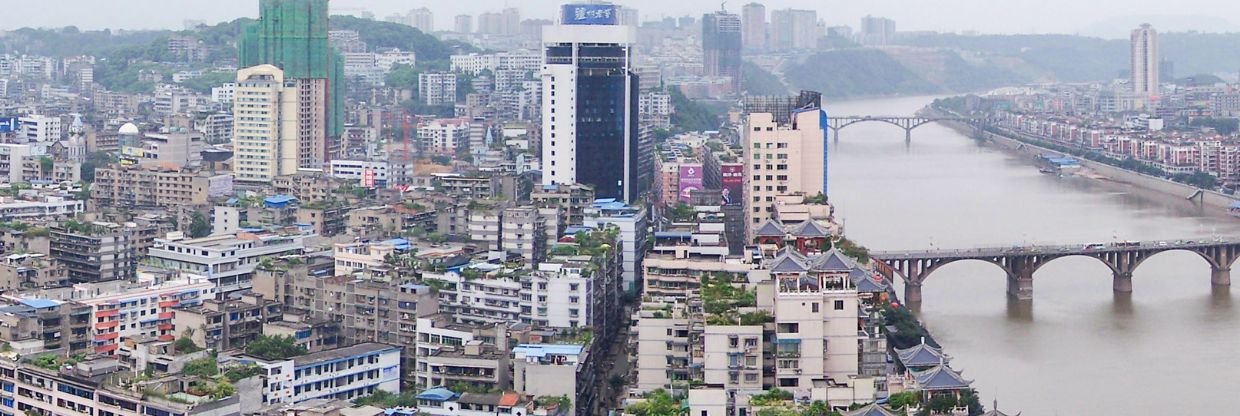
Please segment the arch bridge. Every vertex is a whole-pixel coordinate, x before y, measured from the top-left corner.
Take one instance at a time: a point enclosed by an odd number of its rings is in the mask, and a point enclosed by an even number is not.
[[[1231,281],[1231,266],[1240,255],[1240,239],[1215,239],[1209,240],[1162,242],[1065,245],[1048,245],[1017,247],[871,253],[871,258],[875,260],[878,271],[890,279],[899,278],[905,283],[904,301],[909,302],[920,302],[922,298],[921,290],[929,275],[942,266],[958,261],[977,260],[995,264],[1007,273],[1007,294],[1018,299],[1033,299],[1033,275],[1039,268],[1052,261],[1063,257],[1082,256],[1099,260],[1113,272],[1113,291],[1125,293],[1132,291],[1132,273],[1139,265],[1152,256],[1167,251],[1190,251],[1202,257],[1211,267],[1211,284],[1218,286],[1229,286]]]
[[[951,121],[969,124],[980,131],[990,124],[990,120],[982,118],[976,118],[945,116],[880,116],[865,115],[859,116],[829,117],[827,128],[834,133],[834,139],[838,141],[840,136],[840,130],[854,124],[866,122],[879,122],[893,125],[904,129],[906,141],[911,140],[911,134],[912,130],[923,125],[936,122]]]

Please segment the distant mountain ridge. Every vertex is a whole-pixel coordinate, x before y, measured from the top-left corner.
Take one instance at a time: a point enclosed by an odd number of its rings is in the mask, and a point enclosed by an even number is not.
[[[968,92],[1005,86],[1039,82],[1091,82],[1112,80],[1123,75],[1129,64],[1129,41],[1072,35],[986,35],[924,34],[901,39],[894,45],[881,48],[856,48],[819,51],[784,67],[785,81],[795,89],[814,89],[835,97],[956,92]],[[1174,74],[1163,74],[1169,79],[1198,74],[1213,74],[1235,80],[1240,67],[1240,33],[1210,33],[1175,32],[1160,34],[1161,57],[1174,63]]]

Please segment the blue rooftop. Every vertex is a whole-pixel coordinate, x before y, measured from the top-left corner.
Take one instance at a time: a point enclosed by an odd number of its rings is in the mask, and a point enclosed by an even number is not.
[[[442,387],[435,387],[418,394],[416,398],[420,400],[445,401],[451,400],[457,398],[458,394]]]
[[[542,358],[548,355],[579,355],[583,349],[583,345],[567,344],[521,344],[513,349],[514,354],[519,352],[523,353],[527,357],[537,357]]]
[[[264,198],[264,206],[270,208],[281,208],[297,200],[295,197],[288,195],[275,195]]]
[[[61,302],[54,300],[46,299],[28,298],[24,298],[19,300],[19,302],[27,306],[38,309],[49,308],[59,306]]]
[[[392,245],[399,251],[406,251],[411,248],[411,244],[408,240],[401,238],[397,238],[384,241],[383,244],[387,244]]]

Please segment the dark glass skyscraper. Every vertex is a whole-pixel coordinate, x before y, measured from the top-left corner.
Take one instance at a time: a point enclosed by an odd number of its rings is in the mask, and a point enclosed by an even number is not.
[[[635,201],[641,193],[642,178],[652,174],[639,168],[650,155],[638,141],[638,77],[632,70],[631,46],[636,38],[633,27],[620,25],[617,6],[602,4],[571,4],[563,6],[560,24],[544,27],[543,37],[545,58],[543,70],[543,183],[548,184],[566,184],[579,183],[592,186],[598,198],[614,198],[628,202]]]

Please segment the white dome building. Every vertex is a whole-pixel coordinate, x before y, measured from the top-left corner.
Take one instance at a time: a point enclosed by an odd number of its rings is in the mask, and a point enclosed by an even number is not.
[[[122,126],[118,129],[118,134],[124,136],[136,136],[140,134],[140,130],[135,124],[131,123],[127,123]]]

